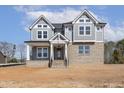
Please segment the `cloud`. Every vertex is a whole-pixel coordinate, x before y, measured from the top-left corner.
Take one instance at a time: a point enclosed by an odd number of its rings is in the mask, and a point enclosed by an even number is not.
[[[88,6],[80,6],[80,8],[76,9],[72,7],[66,7],[61,9],[61,11],[49,11],[45,10],[47,11],[40,9],[46,6],[15,6],[14,9],[19,12],[23,12],[25,17],[24,18],[21,23],[23,24],[25,30],[26,29],[27,31],[27,27],[29,27],[31,25],[32,21],[36,20],[40,15],[42,15],[46,16],[46,18],[52,22],[57,23],[61,23],[71,21],[75,19],[73,18],[75,18],[80,14],[82,10],[87,9],[90,7]],[[91,12],[98,20],[106,22],[107,24],[105,28],[104,35],[105,40],[110,41],[116,41],[120,40],[124,38],[124,21],[121,26],[114,27],[109,24],[109,22],[108,18],[102,15],[101,17],[101,15],[97,15],[92,12]],[[101,9],[105,9],[107,7],[105,6],[97,6]]]
[[[104,32],[105,36],[104,34],[105,40],[110,41],[118,41],[124,39],[124,25],[122,23],[122,26],[114,27],[110,26],[110,24],[108,23],[105,28]]]

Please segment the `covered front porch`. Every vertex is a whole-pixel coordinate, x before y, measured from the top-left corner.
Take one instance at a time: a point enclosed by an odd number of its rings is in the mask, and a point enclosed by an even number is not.
[[[52,65],[55,59],[56,60],[65,60],[63,61],[65,66],[68,66],[69,65],[68,56],[68,46],[69,40],[61,34],[59,33],[58,33],[49,40],[50,44],[50,58],[49,65],[47,66],[52,67]]]

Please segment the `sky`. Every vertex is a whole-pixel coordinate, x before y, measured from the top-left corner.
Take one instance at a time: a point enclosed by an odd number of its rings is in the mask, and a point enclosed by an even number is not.
[[[16,44],[21,44],[25,42],[23,41],[30,40],[30,35],[28,29],[28,28],[32,23],[34,21],[42,14],[42,15],[46,16],[46,18],[52,22],[56,22],[56,23],[60,22],[60,23],[64,22],[71,21],[77,16],[81,13],[80,12],[84,10],[84,9],[88,9],[95,17],[101,21],[106,22],[107,24],[105,28],[105,40],[110,41],[116,41],[120,40],[124,38],[124,14],[123,9],[124,11],[124,6],[105,6],[101,5],[97,6],[75,5],[51,5],[31,6],[11,6],[13,5],[3,6],[1,4],[0,9],[0,41],[4,41]]]

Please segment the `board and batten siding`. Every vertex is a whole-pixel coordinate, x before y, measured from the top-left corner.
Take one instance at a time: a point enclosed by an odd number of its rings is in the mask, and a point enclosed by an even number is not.
[[[31,31],[31,40],[38,41],[38,40],[47,41],[54,35],[54,32],[48,24],[42,20],[41,20],[35,25]],[[45,31],[47,31],[48,35],[47,33],[47,39],[38,39],[37,36],[37,32],[38,30]],[[38,29],[37,24],[46,25],[47,25],[47,28],[41,28],[43,27],[39,28]]]
[[[70,27],[71,29],[70,31],[68,26],[66,29],[65,27],[65,37],[67,37],[71,42],[72,40],[72,27]]]

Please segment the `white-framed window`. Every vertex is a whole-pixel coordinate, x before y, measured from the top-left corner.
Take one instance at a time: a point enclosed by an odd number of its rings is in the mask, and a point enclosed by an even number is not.
[[[37,39],[47,39],[48,35],[47,31],[39,30],[37,32]]]
[[[37,36],[38,34],[38,39],[41,39],[42,37],[42,31],[38,31]]]
[[[90,19],[86,19],[86,22],[91,22]]]
[[[43,28],[47,28],[47,25],[43,25]]]
[[[85,55],[90,54],[90,46],[88,45],[79,45],[79,54],[84,54]]]
[[[90,26],[86,26],[85,29],[86,35],[90,35],[91,30]]]
[[[80,26],[79,29],[79,33],[80,35],[84,35],[84,26]]]
[[[79,26],[78,30],[79,28],[79,35],[86,36],[90,36],[91,34],[91,26]]]
[[[38,24],[37,27],[40,28],[43,26],[40,24]]]
[[[72,28],[70,27],[67,28],[69,29],[67,30],[72,31]]]
[[[84,19],[80,19],[79,22],[84,22]]]
[[[43,31],[43,38],[47,38],[47,31]]]
[[[37,58],[48,58],[48,48],[46,47],[37,47]]]

